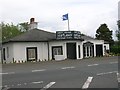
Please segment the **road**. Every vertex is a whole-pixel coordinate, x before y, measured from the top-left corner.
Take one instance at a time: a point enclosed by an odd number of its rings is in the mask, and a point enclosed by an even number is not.
[[[94,58],[78,60],[70,60],[58,61],[34,62],[30,63],[14,64],[6,64],[2,66],[3,70],[3,71],[0,75],[2,75],[2,84],[3,90],[13,90],[17,88],[33,88],[37,90],[42,90],[52,88],[79,88],[83,89],[94,88],[110,88],[118,88],[117,71],[118,73],[118,57],[114,56],[115,57],[106,57]]]

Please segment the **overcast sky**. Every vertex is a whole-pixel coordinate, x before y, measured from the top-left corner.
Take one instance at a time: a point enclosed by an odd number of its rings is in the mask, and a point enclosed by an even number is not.
[[[80,31],[85,34],[95,37],[95,34],[97,29],[101,24],[105,23],[107,24],[109,29],[114,31],[113,32],[113,33],[115,37],[115,30],[117,30],[118,11],[118,1],[120,0],[1,0],[0,3],[0,9],[1,7],[0,15],[2,15],[2,18],[1,16],[0,21],[3,21],[7,23],[11,23],[16,24],[24,22],[29,22],[29,19],[33,17],[34,17],[36,22],[39,22],[38,27],[39,29],[43,29],[45,30],[54,32],[59,30],[67,30],[67,21],[62,21],[62,15],[66,14],[67,13],[69,14],[70,30],[75,30]]]

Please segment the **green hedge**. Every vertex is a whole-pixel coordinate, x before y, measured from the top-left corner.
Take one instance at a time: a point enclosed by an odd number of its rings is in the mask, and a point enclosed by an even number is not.
[[[111,52],[115,54],[120,54],[120,46],[116,45],[118,46],[112,46],[111,48]]]

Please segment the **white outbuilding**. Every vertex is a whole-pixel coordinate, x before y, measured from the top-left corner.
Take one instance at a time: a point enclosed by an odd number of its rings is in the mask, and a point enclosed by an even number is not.
[[[8,40],[3,42],[2,45],[2,58],[3,62],[9,63],[12,62],[19,62],[36,61],[40,61],[57,60],[73,59],[72,60],[87,58],[99,56],[103,56],[105,55],[105,51],[106,49],[109,50],[109,45],[108,43],[104,43],[104,40],[98,40],[88,36],[81,34],[80,31],[58,31],[55,33],[50,32],[34,28],[20,35]]]
[[[88,36],[83,35],[78,31],[59,31],[55,33],[48,32],[43,30],[35,29],[32,30],[28,31],[14,38],[10,39],[7,41],[3,42],[2,49],[3,62],[7,62],[7,63],[15,61],[17,62],[34,61],[54,60],[58,60],[73,59],[79,59],[93,57],[100,56],[104,56],[105,52],[105,45],[108,50],[109,48],[109,44],[104,44],[104,40],[97,40]]]

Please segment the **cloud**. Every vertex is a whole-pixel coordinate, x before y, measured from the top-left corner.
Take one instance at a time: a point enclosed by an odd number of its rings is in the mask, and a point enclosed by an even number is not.
[[[56,0],[1,0],[0,2],[0,6],[2,9],[0,13],[1,13],[2,18],[0,18],[1,21],[10,22],[8,23],[12,22],[16,24],[22,22],[28,22],[31,17],[34,17],[39,24],[39,28],[47,29],[48,31],[52,31],[54,32],[58,30],[67,30],[67,21],[62,21],[62,18],[61,18],[63,14],[69,13],[70,26],[71,30],[77,30],[88,35],[94,36],[97,28],[101,25],[99,24],[105,23],[107,24],[109,28],[115,32],[115,31],[117,28],[116,22],[117,20],[117,11],[118,1],[120,0],[58,0],[60,1]]]

